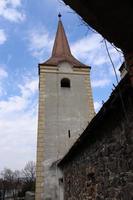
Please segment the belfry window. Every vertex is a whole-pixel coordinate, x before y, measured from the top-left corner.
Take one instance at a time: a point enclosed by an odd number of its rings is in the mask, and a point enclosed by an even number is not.
[[[61,87],[70,88],[70,80],[67,78],[63,78],[61,81]]]

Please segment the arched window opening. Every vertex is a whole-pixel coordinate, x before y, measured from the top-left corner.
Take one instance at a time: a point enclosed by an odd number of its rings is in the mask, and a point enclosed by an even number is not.
[[[67,78],[63,78],[61,81],[61,87],[70,88],[70,80]]]

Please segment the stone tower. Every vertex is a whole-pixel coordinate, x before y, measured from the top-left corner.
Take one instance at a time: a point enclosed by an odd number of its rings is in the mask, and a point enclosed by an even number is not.
[[[37,150],[36,192],[36,200],[63,200],[63,194],[61,194],[59,189],[60,175],[56,166],[59,159],[66,154],[69,149],[86,127],[87,125],[94,115],[94,109],[91,89],[90,80],[90,67],[87,66],[78,61],[71,53],[67,38],[64,29],[61,19],[61,15],[59,15],[58,27],[53,48],[52,55],[50,59],[43,63],[39,64],[39,106],[38,127]]]

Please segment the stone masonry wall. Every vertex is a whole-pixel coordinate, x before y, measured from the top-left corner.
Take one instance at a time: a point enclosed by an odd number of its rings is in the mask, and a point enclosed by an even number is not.
[[[101,124],[97,126],[91,136],[78,151],[63,167],[64,181],[64,199],[67,200],[129,200],[133,200],[133,99],[127,97],[125,107],[126,105],[126,110],[128,121],[127,123],[123,115],[123,111],[119,105],[115,106],[107,115],[101,123]]]

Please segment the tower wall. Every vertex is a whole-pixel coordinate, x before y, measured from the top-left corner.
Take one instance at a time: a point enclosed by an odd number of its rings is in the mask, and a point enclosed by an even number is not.
[[[66,154],[69,149],[86,127],[87,125],[94,115],[94,110],[91,90],[90,79],[90,68],[75,68],[67,62],[63,62],[58,66],[54,67],[50,66],[40,66],[40,87],[39,108],[38,131],[38,139],[37,166],[36,199],[37,200],[43,199],[48,200],[53,200],[60,199],[59,185],[60,173],[56,168],[56,164],[59,159]],[[70,81],[70,88],[61,87],[61,80],[64,78],[68,78]]]

